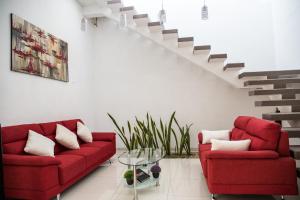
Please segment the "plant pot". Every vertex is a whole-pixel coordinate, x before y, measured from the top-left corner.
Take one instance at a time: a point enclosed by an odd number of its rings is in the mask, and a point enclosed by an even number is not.
[[[134,180],[132,179],[126,179],[126,181],[128,185],[132,185],[134,182]]]
[[[160,173],[152,173],[153,177],[155,178],[159,178]]]

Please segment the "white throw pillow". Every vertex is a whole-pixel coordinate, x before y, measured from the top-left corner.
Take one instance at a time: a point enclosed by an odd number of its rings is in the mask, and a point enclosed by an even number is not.
[[[24,151],[27,153],[40,156],[49,156],[54,157],[54,150],[55,142],[54,142],[50,139],[42,135],[31,130],[29,130],[28,137]]]
[[[56,136],[55,138],[58,143],[70,149],[78,149],[80,148],[79,143],[78,143],[76,134],[71,131],[65,127],[59,124],[57,124],[56,131]]]
[[[203,138],[202,140],[202,144],[206,144],[211,143],[211,139],[225,140],[229,140],[230,132],[229,130],[218,130],[214,131],[202,130],[202,134]]]
[[[88,127],[81,123],[82,122],[77,122],[77,134],[79,138],[85,142],[90,143],[93,141],[92,133],[91,132]]]
[[[251,141],[250,139],[234,141],[228,141],[212,139],[212,145],[211,149],[212,151],[215,150],[233,151],[247,151],[249,148]]]

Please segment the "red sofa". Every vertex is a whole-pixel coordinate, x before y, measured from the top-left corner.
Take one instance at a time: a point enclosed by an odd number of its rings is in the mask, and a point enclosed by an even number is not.
[[[46,123],[11,126],[2,128],[3,150],[4,179],[5,193],[7,198],[22,199],[47,200],[54,197],[95,169],[102,163],[109,159],[115,154],[116,150],[115,133],[93,133],[93,143],[84,143],[79,140],[80,145],[80,149],[76,150],[69,150],[57,143],[55,146],[55,157],[39,156],[28,155],[23,150],[27,140],[28,131],[32,130],[45,136],[55,141],[56,124],[60,124],[66,127],[75,133],[77,130],[77,121],[82,121],[78,119],[61,121]]]
[[[286,132],[282,131],[280,125],[272,122],[252,117],[240,116],[234,121],[234,127],[231,132],[230,139],[235,140],[251,139],[251,143],[248,151],[211,151],[211,144],[202,144],[202,133],[198,134],[199,144],[199,155],[204,175],[206,179],[209,191],[213,194],[248,194],[271,195],[298,195],[296,169],[296,162],[290,157],[288,135]]]

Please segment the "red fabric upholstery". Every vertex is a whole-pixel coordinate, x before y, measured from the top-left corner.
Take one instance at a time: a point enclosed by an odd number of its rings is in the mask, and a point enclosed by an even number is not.
[[[43,132],[41,128],[38,124],[26,124],[22,125],[4,127],[2,128],[3,148],[3,152],[7,154],[24,154],[24,148],[26,144],[28,132],[30,130],[32,130],[38,133],[42,134]]]
[[[81,173],[86,169],[85,158],[81,156],[73,155],[57,155],[56,157],[61,163],[58,168],[60,184],[62,185],[65,184],[73,178],[75,177]]]
[[[279,141],[277,150],[281,157],[282,156],[290,156],[289,145],[289,137],[287,132],[283,131],[281,133],[280,139]]]
[[[57,124],[63,125],[75,133],[77,132],[77,122],[82,120],[77,119],[71,120],[43,123],[13,126],[2,128],[2,133],[4,152],[3,160],[4,166],[4,171],[5,193],[8,198],[42,200],[47,200],[52,198],[67,188],[92,171],[103,162],[107,160],[115,154],[116,150],[115,133],[98,133],[93,135],[95,141],[91,143],[81,144],[81,149],[77,150],[69,150],[62,146],[56,143],[55,148],[55,158],[51,157],[26,155],[23,150],[27,140],[29,130],[32,130],[45,136],[55,141],[56,129]]]
[[[83,147],[77,150],[71,150],[65,151],[59,154],[62,155],[74,155],[81,156],[85,159],[85,163],[87,167],[89,167],[98,162],[99,161],[101,152],[99,148],[89,147]]]
[[[275,159],[279,158],[279,154],[277,152],[273,151],[265,150],[267,151],[210,151],[206,154],[206,158],[209,159],[250,159]]]
[[[83,123],[82,120],[78,119],[71,119],[73,120],[68,120],[62,121],[62,124],[67,128],[75,133],[77,133],[77,122],[79,122]]]
[[[55,158],[46,156],[38,156],[22,155],[4,154],[3,157],[3,164],[7,165],[22,166],[42,166],[59,165],[60,163],[60,161]]]
[[[250,151],[251,150],[276,150],[277,148],[281,132],[281,128],[279,124],[265,120],[258,119],[253,117],[252,118],[241,116],[243,117],[238,117],[235,121],[235,128],[232,130],[231,135],[231,140],[236,140],[251,139]]]
[[[208,187],[210,192],[216,194],[253,194],[276,195],[296,195],[298,192],[295,161],[289,155],[289,145],[287,133],[281,131],[279,125],[269,121],[258,119],[253,117],[241,116],[236,119],[234,123],[234,127],[231,133],[231,140],[251,139],[251,151],[210,151],[211,146],[206,144],[199,143],[199,156],[204,174],[206,178]],[[203,142],[201,132],[198,136],[199,142]]]

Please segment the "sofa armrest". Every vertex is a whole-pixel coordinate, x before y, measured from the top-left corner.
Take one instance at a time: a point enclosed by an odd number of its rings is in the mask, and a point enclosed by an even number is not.
[[[269,150],[261,151],[227,151],[215,150],[217,151],[213,151],[207,152],[207,159],[275,159],[279,158],[279,154],[277,152]]]
[[[203,138],[202,132],[199,132],[198,135],[198,140],[199,144],[202,144]]]
[[[117,135],[113,132],[94,132],[92,133],[93,137],[93,140],[96,141],[108,141],[115,142],[115,135]]]
[[[5,165],[24,166],[44,166],[59,165],[61,162],[58,160],[52,157],[46,156],[37,156],[23,155],[5,154],[3,156],[3,164]]]

